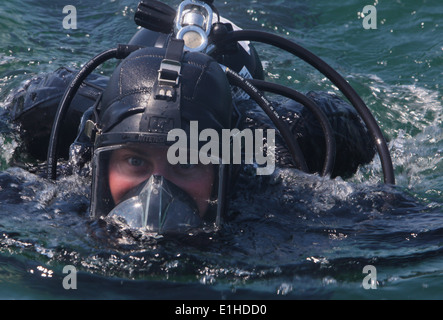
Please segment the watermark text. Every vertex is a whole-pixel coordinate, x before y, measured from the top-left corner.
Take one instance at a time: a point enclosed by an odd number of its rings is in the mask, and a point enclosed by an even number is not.
[[[75,6],[71,5],[66,5],[63,9],[63,14],[67,14],[64,18],[62,24],[64,29],[77,29],[77,10]]]
[[[373,5],[368,5],[364,6],[362,12],[358,16],[363,18],[363,23],[362,21],[363,28],[367,30],[370,29],[377,29],[377,10],[375,6]]]
[[[256,170],[257,175],[269,175],[273,173],[275,169],[275,129],[266,129],[266,143],[263,129],[255,129],[254,132],[250,129],[238,130],[240,129],[222,129],[221,137],[215,129],[204,129],[199,134],[197,121],[190,121],[189,138],[185,131],[181,129],[173,129],[168,132],[167,140],[176,142],[169,147],[167,154],[168,162],[173,165],[180,163],[181,164],[241,164],[243,155],[245,164],[252,164],[256,163],[258,166]],[[207,142],[200,147],[199,146],[200,142]]]
[[[77,289],[77,271],[75,267],[71,265],[66,265],[63,269],[63,273],[68,275],[63,278],[63,282],[62,284],[64,289],[68,290],[73,289]]]
[[[364,277],[364,278],[362,282],[363,288],[367,290],[370,289],[377,289],[377,272],[376,268],[372,265],[365,265],[363,269],[362,273],[368,275]]]

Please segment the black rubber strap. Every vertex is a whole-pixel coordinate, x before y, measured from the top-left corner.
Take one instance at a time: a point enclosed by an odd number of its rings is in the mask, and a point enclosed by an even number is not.
[[[174,61],[181,62],[183,56],[184,40],[180,39],[170,38],[168,45],[166,50],[165,59]]]

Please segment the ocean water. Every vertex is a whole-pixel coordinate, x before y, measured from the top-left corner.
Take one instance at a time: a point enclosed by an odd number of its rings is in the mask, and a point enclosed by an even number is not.
[[[276,0],[270,1],[214,1],[220,13],[245,29],[256,29],[276,33],[291,39],[318,55],[343,75],[361,96],[373,113],[388,140],[396,176],[397,186],[383,186],[380,162],[377,157],[348,180],[326,179],[292,170],[278,170],[274,175],[247,187],[232,205],[237,214],[219,231],[183,237],[148,238],[143,235],[116,229],[102,221],[91,222],[87,219],[88,195],[87,179],[70,175],[53,183],[10,163],[20,152],[20,140],[13,125],[7,122],[6,106],[13,90],[21,86],[32,77],[53,71],[62,66],[78,68],[96,54],[119,43],[128,42],[137,30],[133,17],[138,0],[40,0],[0,1],[0,145],[0,299],[443,299],[443,160],[442,88],[443,62],[443,4],[437,0],[407,0],[385,1],[346,0],[341,2]],[[329,81],[310,66],[277,49],[258,43],[256,47],[264,63],[266,77],[305,92],[309,90],[338,91]],[[63,29],[64,5],[74,5],[77,10],[77,30]],[[377,29],[364,29],[363,7],[375,5]],[[77,269],[77,289],[65,289],[66,265]],[[97,71],[106,74],[114,66],[109,62]],[[373,288],[367,289],[369,277],[375,281]],[[164,1],[173,7],[178,1]]]

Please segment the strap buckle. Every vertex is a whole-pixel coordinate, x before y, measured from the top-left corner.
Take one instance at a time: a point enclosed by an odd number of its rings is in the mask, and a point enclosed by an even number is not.
[[[181,63],[178,61],[167,59],[163,59],[160,65],[160,70],[158,70],[158,81],[159,85],[176,86],[179,84],[179,80],[181,75],[180,73],[181,69]]]

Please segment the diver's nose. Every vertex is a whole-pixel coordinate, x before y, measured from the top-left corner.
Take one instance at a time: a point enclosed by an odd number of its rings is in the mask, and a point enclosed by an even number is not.
[[[162,157],[161,158],[157,158],[154,160],[153,167],[152,175],[157,176],[161,176],[169,180],[171,177],[170,169],[170,165],[166,159]]]

